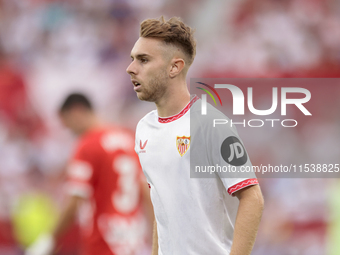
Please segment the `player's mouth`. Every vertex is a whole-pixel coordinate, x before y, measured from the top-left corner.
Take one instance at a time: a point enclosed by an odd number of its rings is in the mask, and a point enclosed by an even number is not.
[[[141,84],[136,80],[131,80],[134,86],[134,90],[137,91],[141,86]]]

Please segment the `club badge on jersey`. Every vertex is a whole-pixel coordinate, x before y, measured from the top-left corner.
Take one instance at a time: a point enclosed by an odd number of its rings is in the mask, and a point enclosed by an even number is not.
[[[178,136],[177,135],[176,142],[176,146],[179,153],[181,157],[182,156],[183,156],[188,150],[190,146],[190,135],[189,137],[183,136],[182,137]]]

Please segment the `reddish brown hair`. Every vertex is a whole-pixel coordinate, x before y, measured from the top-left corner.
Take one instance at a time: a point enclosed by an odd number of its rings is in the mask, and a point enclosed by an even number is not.
[[[140,37],[149,38],[156,38],[160,39],[166,43],[174,45],[178,47],[187,55],[188,59],[187,58],[189,67],[194,59],[196,52],[196,44],[195,40],[193,36],[194,30],[190,27],[184,24],[179,17],[173,17],[166,21],[162,15],[159,19],[149,19],[145,20],[141,23],[140,32]]]

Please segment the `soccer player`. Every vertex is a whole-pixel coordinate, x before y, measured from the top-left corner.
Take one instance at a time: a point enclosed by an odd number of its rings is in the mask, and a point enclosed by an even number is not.
[[[129,130],[120,127],[103,125],[97,117],[89,100],[83,94],[70,94],[60,108],[59,115],[64,125],[79,136],[79,141],[74,155],[67,168],[67,179],[66,188],[69,199],[68,203],[62,214],[54,232],[51,236],[45,235],[38,239],[28,250],[25,254],[36,255],[47,255],[51,253],[56,239],[67,229],[79,210],[79,215],[81,231],[81,254],[86,255],[98,254],[103,255],[139,255],[146,247],[146,237],[147,229],[145,213],[142,202],[147,206],[152,204],[148,200],[149,194],[145,196],[149,191],[138,161],[138,157],[134,151],[134,137]],[[147,193],[142,191],[145,185]]]
[[[226,155],[221,155],[221,146],[229,138],[240,141],[235,128],[226,127],[221,131],[214,133],[210,124],[204,123],[193,128],[194,132],[201,132],[202,136],[210,139],[204,141],[206,146],[198,145],[197,141],[190,141],[193,135],[190,131],[190,118],[196,118],[200,111],[201,100],[196,96],[190,97],[186,82],[187,72],[195,57],[196,45],[193,35],[193,30],[182,22],[179,18],[173,17],[166,22],[162,16],[160,19],[147,19],[141,23],[140,35],[131,52],[132,61],[127,70],[138,98],[145,101],[154,102],[157,109],[147,114],[137,125],[136,134],[135,149],[150,187],[151,198],[155,214],[153,255],[205,255],[209,254],[220,255],[247,255],[251,253],[255,240],[264,204],[258,181],[253,173],[241,178],[221,178],[219,174],[214,178],[190,178],[190,154],[196,149],[194,142],[201,148],[201,157],[197,159],[206,163],[223,165],[227,166]],[[245,159],[244,165],[251,166],[249,158]],[[208,110],[220,114],[209,105]]]

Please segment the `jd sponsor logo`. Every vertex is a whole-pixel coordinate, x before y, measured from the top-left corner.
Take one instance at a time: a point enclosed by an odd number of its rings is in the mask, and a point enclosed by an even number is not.
[[[247,162],[248,158],[246,151],[240,140],[236,137],[234,136],[230,136],[224,140],[221,146],[221,153],[222,157],[225,161],[231,165],[235,166],[239,166],[243,165]]]

